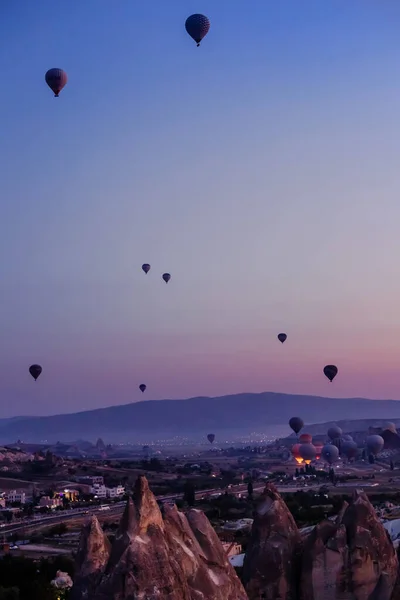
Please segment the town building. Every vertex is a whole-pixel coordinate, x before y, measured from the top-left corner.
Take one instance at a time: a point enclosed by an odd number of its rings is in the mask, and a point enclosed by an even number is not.
[[[26,493],[20,490],[10,490],[4,493],[4,495],[7,503],[9,504],[14,503],[18,503],[25,504],[26,502]]]
[[[104,485],[104,477],[102,476],[83,476],[85,477],[81,477],[77,478],[77,481],[84,484],[90,485],[93,487],[98,485],[100,486]]]
[[[90,491],[90,493],[94,495],[98,498],[106,498],[107,496],[107,489],[105,485],[103,483],[102,485],[96,484],[98,485],[93,485]]]
[[[120,497],[124,495],[125,493],[125,489],[122,485],[118,485],[118,486],[111,488],[106,488],[107,493],[107,497],[112,498]]]
[[[62,505],[62,499],[58,497],[50,498],[50,496],[42,496],[39,501],[39,507],[55,508]]]

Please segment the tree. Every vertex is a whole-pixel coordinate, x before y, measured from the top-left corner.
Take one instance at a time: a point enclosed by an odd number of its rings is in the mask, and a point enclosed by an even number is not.
[[[6,588],[4,587],[0,587],[0,600],[20,600],[19,588],[15,587],[10,587]]]
[[[184,488],[184,493],[183,500],[190,506],[194,506],[195,504],[195,487],[193,483],[191,481],[187,480],[185,483]]]
[[[253,485],[252,481],[249,481],[247,488],[248,494],[249,499],[252,499],[253,493]]]

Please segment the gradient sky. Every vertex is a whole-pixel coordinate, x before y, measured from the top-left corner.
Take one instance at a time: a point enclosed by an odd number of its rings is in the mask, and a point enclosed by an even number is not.
[[[115,0],[4,0],[0,4],[1,131],[0,144],[0,416],[69,412],[145,399],[137,385],[147,383],[146,399],[155,399],[265,391],[400,399],[400,6],[397,0]],[[210,32],[199,50],[185,32],[184,21],[191,12],[204,12],[211,20]],[[44,83],[44,72],[51,67],[65,68],[70,80],[57,101]],[[337,363],[340,374],[331,386],[321,373],[324,364]],[[32,362],[43,364],[43,373],[36,385],[26,371]],[[152,270],[146,277],[140,269],[142,262],[151,262]],[[283,346],[275,338],[281,330],[289,335]],[[173,275],[168,286],[160,278],[165,270]]]

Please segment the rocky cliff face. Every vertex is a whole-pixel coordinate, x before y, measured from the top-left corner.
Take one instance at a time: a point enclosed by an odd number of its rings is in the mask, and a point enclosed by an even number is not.
[[[90,527],[96,532],[90,537],[87,529],[83,532],[77,564],[77,574],[73,590],[73,599],[98,600],[246,600],[247,596],[240,582],[226,557],[222,546],[211,525],[202,512],[195,510],[190,511],[187,517],[175,508],[167,507],[163,518],[156,501],[148,486],[147,480],[143,477],[138,479],[134,494],[134,500],[128,502],[112,547],[110,552],[97,520],[93,519]],[[96,563],[85,548],[94,547],[94,537],[98,545],[100,558]]]
[[[257,508],[252,530],[251,538],[245,558],[243,569],[243,578],[249,598],[255,600],[262,598],[268,600],[296,600],[301,542],[300,534],[293,518],[287,507],[274,486],[271,484],[267,485]]]
[[[371,600],[396,600],[394,593],[398,570],[397,556],[388,535],[377,517],[373,508],[365,494],[355,491],[352,504],[344,507],[336,522],[323,522],[317,526],[306,541],[304,550],[301,583],[301,596],[302,600]]]

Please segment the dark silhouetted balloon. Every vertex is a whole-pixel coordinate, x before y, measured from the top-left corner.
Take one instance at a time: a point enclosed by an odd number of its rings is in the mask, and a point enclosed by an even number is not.
[[[37,379],[40,375],[42,371],[42,367],[41,366],[37,364],[34,364],[29,367],[29,372],[36,382]]]
[[[301,444],[299,448],[299,454],[308,465],[312,460],[314,460],[316,456],[316,450],[313,444],[309,443],[304,443],[306,444]]]
[[[325,375],[329,380],[331,383],[333,380],[336,376],[338,372],[338,368],[334,365],[328,365],[324,367],[323,371]]]
[[[299,439],[299,443],[302,444],[312,443],[312,435],[308,433],[304,433],[300,435]]]
[[[213,443],[215,438],[215,434],[210,433],[210,434],[207,435],[207,437],[208,441],[212,444]]]
[[[303,420],[299,417],[291,417],[289,421],[289,425],[293,431],[294,431],[297,435],[302,428],[303,428],[304,424]]]
[[[337,447],[331,444],[327,444],[322,448],[321,455],[323,459],[327,462],[332,465],[335,461],[336,462],[339,456],[339,452]]]
[[[167,283],[170,281],[171,277],[172,276],[168,273],[164,273],[162,276],[163,280]]]
[[[55,97],[59,97],[59,94],[66,84],[68,80],[67,75],[62,69],[56,68],[52,68],[46,72],[45,79],[46,83],[54,93]]]
[[[146,275],[149,272],[151,267],[150,264],[149,264],[146,263],[142,265],[142,269]]]
[[[291,452],[297,463],[301,463],[303,459],[302,458],[299,452],[300,444],[298,443],[292,446]]]
[[[210,28],[210,23],[209,19],[205,16],[201,14],[193,14],[186,19],[185,26],[187,32],[190,36],[196,42],[197,46],[200,46],[200,43],[207,34]]]
[[[356,442],[353,441],[355,440],[346,440],[342,442],[341,447],[341,453],[346,456],[349,460],[356,457],[356,456],[358,452],[358,448]]]
[[[144,384],[140,384],[139,387],[139,388],[143,394],[144,390],[145,391],[147,386]]]
[[[369,437],[368,435],[366,442],[367,448],[370,454],[377,455],[383,449],[384,445],[384,439],[379,435],[370,435]]]
[[[329,428],[327,432],[328,436],[331,440],[333,440],[342,436],[342,429],[336,425],[333,425],[333,426]]]
[[[278,340],[282,343],[284,343],[287,338],[287,334],[283,333],[279,333],[277,336]]]

